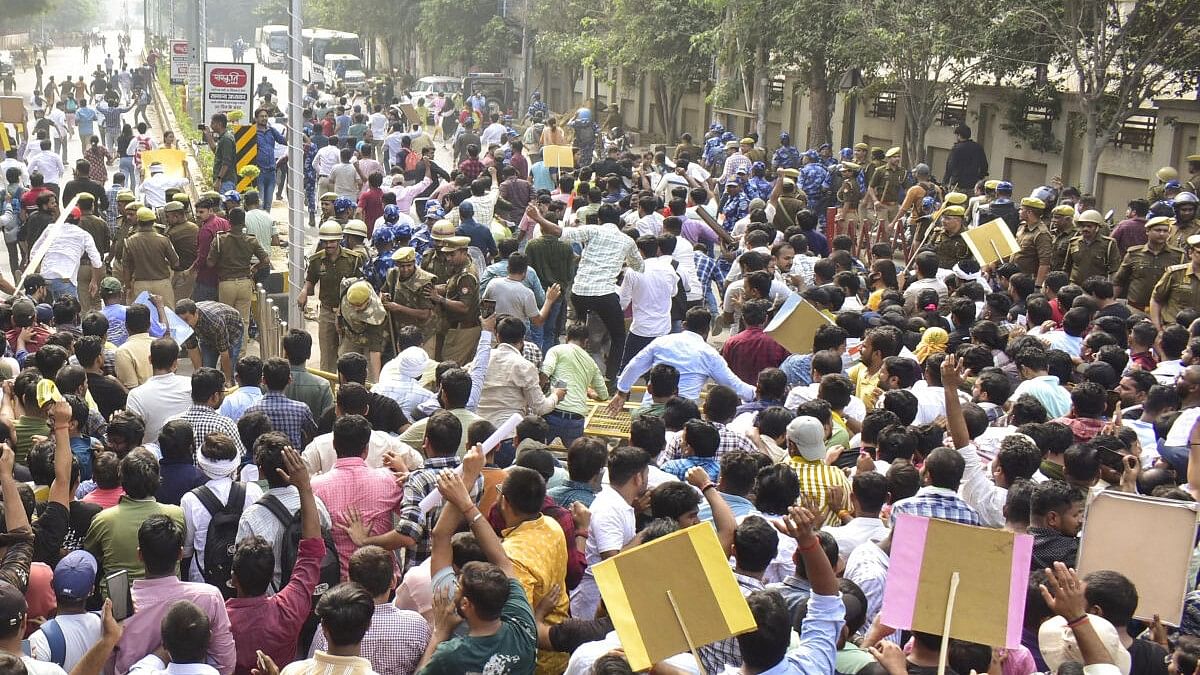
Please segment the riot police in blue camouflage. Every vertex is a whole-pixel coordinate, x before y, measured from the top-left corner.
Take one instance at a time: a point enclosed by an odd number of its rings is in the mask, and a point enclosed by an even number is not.
[[[741,182],[735,178],[730,178],[725,183],[726,191],[722,194],[719,207],[720,211],[725,217],[723,225],[726,231],[731,231],[735,223],[748,215],[750,200],[743,190]]]
[[[542,100],[540,91],[535,90],[531,96],[531,101],[527,109],[527,116],[531,118],[540,113],[543,118],[548,115],[549,111],[547,104]]]
[[[830,175],[828,170],[821,164],[819,156],[816,151],[809,150],[804,155],[803,159],[804,163],[800,170],[799,183],[808,200],[809,208],[817,214],[820,222],[824,222],[824,192],[830,188]]]
[[[772,190],[772,183],[765,179],[766,165],[762,162],[754,162],[751,167],[751,175],[746,182],[744,188],[744,192],[749,200],[757,198],[767,201]]]
[[[599,126],[593,121],[591,109],[585,108],[579,108],[575,115],[565,126],[574,130],[573,146],[578,152],[578,167],[590,166],[595,158],[595,144],[600,132]]]
[[[380,290],[388,272],[394,265],[391,255],[394,247],[395,239],[395,228],[388,224],[376,227],[372,235],[372,246],[375,253],[369,258],[365,268],[365,277],[376,291]],[[388,205],[385,209],[395,209],[395,205]]]
[[[799,151],[791,142],[790,134],[787,132],[780,133],[780,146],[773,155],[772,160],[772,166],[774,171],[786,168],[800,169],[801,165],[801,156]]]

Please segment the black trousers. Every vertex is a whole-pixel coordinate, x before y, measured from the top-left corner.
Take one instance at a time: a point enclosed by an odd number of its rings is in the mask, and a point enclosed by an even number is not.
[[[586,323],[589,312],[595,312],[603,323],[609,334],[610,339],[605,364],[606,378],[614,382],[619,372],[626,336],[624,317],[617,294],[613,293],[601,296],[582,296],[572,293],[571,298],[578,321]]]

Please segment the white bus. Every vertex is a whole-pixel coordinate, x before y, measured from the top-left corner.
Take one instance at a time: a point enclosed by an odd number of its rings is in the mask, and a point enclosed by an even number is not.
[[[257,30],[256,45],[258,62],[268,68],[284,68],[289,47],[288,27],[283,25],[264,25]]]
[[[357,73],[361,75],[362,42],[356,33],[315,28],[303,30],[304,46],[304,79],[309,82],[315,82],[332,87],[337,79],[336,75],[330,68],[338,59],[329,60],[326,56],[335,55],[342,57],[352,57],[357,63]],[[365,83],[365,74],[362,78]]]

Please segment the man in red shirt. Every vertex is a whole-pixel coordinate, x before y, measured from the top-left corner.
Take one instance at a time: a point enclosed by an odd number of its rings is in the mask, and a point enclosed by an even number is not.
[[[369,233],[373,234],[375,222],[383,216],[383,194],[382,187],[383,175],[377,172],[371,174],[368,178],[368,187],[358,197],[358,217],[365,221]]]
[[[745,382],[757,382],[758,374],[765,368],[777,368],[790,353],[763,330],[770,305],[769,301],[760,299],[747,300],[742,307],[743,319],[746,325],[745,329],[727,340],[722,348],[722,354],[733,372]]]
[[[224,218],[217,216],[218,199],[214,197],[207,197],[199,200],[196,205],[196,218],[201,222],[197,238],[197,257],[192,269],[196,270],[196,279],[192,299],[198,302],[205,300],[217,301],[217,288],[218,282],[216,268],[208,265],[208,255],[213,241],[218,233],[230,231],[229,222]]]

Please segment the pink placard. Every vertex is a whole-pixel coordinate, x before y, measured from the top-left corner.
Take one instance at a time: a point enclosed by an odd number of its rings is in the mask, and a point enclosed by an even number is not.
[[[918,583],[921,571],[929,522],[929,518],[907,515],[894,515],[895,521],[888,572],[880,620],[886,626],[901,629],[911,628],[917,597]]]
[[[1016,648],[1021,641],[1024,617],[1026,594],[1028,590],[1033,539],[1032,535],[1024,534],[1017,534],[1014,538],[1009,594],[1006,648]]]

